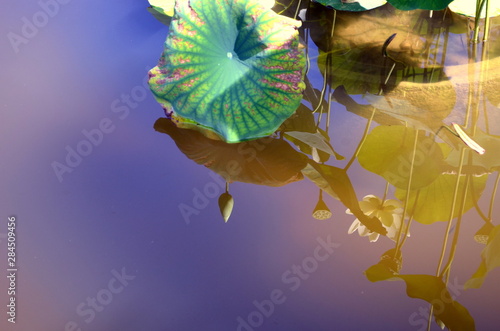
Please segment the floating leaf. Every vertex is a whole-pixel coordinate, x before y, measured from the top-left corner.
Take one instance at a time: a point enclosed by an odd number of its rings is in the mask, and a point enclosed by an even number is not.
[[[188,0],[176,2],[175,12],[162,56],[157,67],[151,69],[149,84],[157,100],[180,127],[196,128],[208,136],[220,138],[231,143],[263,137],[272,134],[299,106],[304,88],[305,59],[302,48],[299,44],[298,29],[300,22],[274,13],[271,9],[254,0]]]
[[[331,166],[319,164],[310,160],[306,167],[301,172],[321,189],[342,202],[358,219],[361,223],[367,227],[370,231],[385,235],[387,234],[387,230],[383,226],[379,219],[365,215],[361,209],[352,184],[345,170]]]
[[[453,299],[442,280],[436,276],[426,275],[400,275],[392,273],[386,264],[378,263],[365,271],[365,275],[370,281],[374,282],[387,280],[391,281],[402,280],[406,283],[406,291],[408,296],[412,298],[422,299],[433,305],[434,309],[433,312],[438,323],[441,322],[450,330],[457,331],[471,331],[475,330],[475,324],[474,320],[466,308]]]
[[[434,140],[424,135],[424,131],[419,133],[416,147],[414,163],[412,164],[414,149],[415,130],[402,126],[377,126],[368,134],[364,143],[358,154],[358,161],[364,168],[383,177],[390,183],[399,188],[407,188],[410,172],[413,166],[411,189],[413,189],[425,187],[434,181],[441,173],[441,166],[444,158],[441,150]]]
[[[209,139],[197,131],[179,128],[167,118],[159,118],[154,125],[155,130],[169,135],[174,141],[180,150],[190,159],[205,166],[220,175],[228,182],[236,181],[269,186],[281,186],[304,179],[301,171],[306,165],[305,156],[297,151],[285,141],[268,137],[246,142],[231,144],[218,140]]]
[[[339,10],[356,12],[369,10],[383,5],[388,1],[382,0],[348,0],[350,1],[342,0],[314,0],[320,4]]]
[[[440,174],[434,182],[418,191],[411,191],[409,199],[407,203],[410,209],[415,208],[414,219],[423,224],[429,224],[442,221],[449,221],[457,175],[451,174]],[[488,175],[478,176],[470,176],[471,183],[473,187],[469,187],[468,193],[465,200],[464,211],[465,212],[474,206],[474,199],[479,199],[485,187]],[[404,200],[406,196],[406,190],[397,188],[394,195],[400,200]],[[465,181],[467,176],[461,174],[458,191],[459,197],[464,188]],[[457,217],[460,213],[461,208],[460,201],[460,197],[455,205],[453,217]],[[416,206],[414,206],[416,198],[418,197]],[[474,191],[474,196],[470,193]]]
[[[476,1],[468,0],[453,0],[449,5],[449,9],[456,13],[470,17],[476,17]],[[500,16],[500,1],[490,1],[490,6],[488,12],[488,16],[491,17]],[[486,10],[485,5],[480,14],[480,18],[486,18]]]
[[[220,195],[218,202],[221,214],[222,215],[225,222],[227,222],[232,212],[234,204],[234,199],[229,193],[225,192]]]
[[[498,225],[490,232],[488,241],[486,246],[481,253],[481,257],[482,261],[479,267],[472,277],[468,280],[464,286],[466,288],[480,288],[482,285],[488,273],[495,268],[500,267],[500,225]]]
[[[398,9],[403,10],[425,9],[428,10],[441,10],[446,8],[453,0],[388,0],[389,3]],[[471,1],[473,0],[466,0]]]

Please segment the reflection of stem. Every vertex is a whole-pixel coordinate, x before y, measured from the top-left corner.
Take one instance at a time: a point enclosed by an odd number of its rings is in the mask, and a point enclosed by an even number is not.
[[[478,43],[479,41],[479,25],[480,15],[485,3],[485,0],[477,0],[476,3],[476,11],[475,22],[474,33],[474,37],[473,39],[474,43]]]
[[[403,246],[405,242],[408,237],[409,230],[411,225],[418,201],[420,192],[420,190],[419,189],[416,193],[415,199],[411,213],[409,215],[409,219],[407,224],[405,227],[405,231],[403,235],[401,237],[401,234],[402,230],[399,231],[397,237],[396,248],[396,252],[398,252]],[[402,218],[402,222],[400,228],[400,230],[403,226],[404,222],[404,218]]]
[[[389,187],[389,183],[390,182],[386,181],[386,184],[383,197],[382,200],[382,206],[385,201],[387,196],[387,195]]]
[[[332,94],[333,94],[331,89],[331,85],[329,86],[328,103],[327,115],[326,126],[326,130],[325,130],[328,135],[329,129],[331,116],[331,112]]]
[[[462,201],[460,210],[455,228],[454,233],[451,249],[447,263],[443,269],[439,276],[442,277],[446,274],[447,275],[446,280],[446,284],[449,278],[450,270],[455,255],[457,243],[458,243],[458,239],[462,217],[465,207],[466,195],[467,197],[469,183],[471,178],[471,174],[467,174],[465,181],[465,185],[462,196]],[[471,156],[470,151],[469,154]]]
[[[436,277],[440,275],[440,271],[443,263],[444,257],[446,250],[448,239],[449,234],[454,216],[454,212],[456,207],[456,202],[458,194],[459,187],[460,181],[460,176],[462,172],[464,161],[465,149],[461,148],[459,168],[458,167],[457,179],[455,185],[450,214],[446,231],[443,243],[441,254],[436,273]]]
[[[483,36],[483,42],[485,42],[488,40],[489,30],[490,21],[489,16],[489,0],[486,0],[485,19],[484,31]]]
[[[329,70],[328,67],[331,66],[331,42],[332,38],[330,37],[327,44],[327,49],[325,65],[325,77],[323,83],[323,85],[320,96],[320,102],[317,106],[313,111],[313,113],[315,113],[319,110],[322,105],[323,99],[325,94],[327,82],[332,83],[328,81],[329,79],[328,74]],[[334,16],[331,29],[330,36],[333,36],[334,31],[336,22],[336,10],[334,10]],[[321,111],[320,113],[320,119],[321,117]]]
[[[464,160],[465,150],[462,146],[461,150],[459,168],[457,175],[457,180],[455,186],[452,203],[450,214],[450,216],[447,227],[443,243],[441,254],[436,273],[436,276],[440,276],[440,272],[446,250],[447,244],[448,239],[452,223],[454,210],[455,210],[456,201],[458,193],[458,190],[460,182],[460,175],[462,171]],[[428,320],[427,330],[430,331],[433,312],[433,306],[431,303]]]
[[[357,147],[355,152],[344,169],[346,171],[347,171],[354,161],[359,153],[360,150],[365,141],[370,127],[373,120],[374,116],[376,110],[375,107],[372,107],[372,113],[370,118],[367,123],[361,140]]]
[[[494,203],[497,190],[500,180],[500,172],[497,172],[497,176],[495,182],[492,195],[490,202],[488,216],[488,218],[491,222],[492,217],[493,205]]]
[[[477,202],[479,198],[477,197],[474,186],[472,183],[470,186],[472,200],[475,208],[481,218],[486,222],[490,222],[491,220],[491,218],[487,217],[482,211],[479,206]],[[470,179],[472,178],[471,176]]]
[[[414,143],[413,147],[412,158],[410,168],[409,178],[408,179],[407,188],[403,210],[402,219],[400,227],[397,236],[397,240],[395,256],[399,253],[400,246],[399,243],[401,239],[401,237],[403,226],[407,211],[409,198],[410,197],[412,180],[417,146],[419,130],[417,129],[415,132]],[[415,200],[414,206],[413,210],[414,209],[417,201]]]

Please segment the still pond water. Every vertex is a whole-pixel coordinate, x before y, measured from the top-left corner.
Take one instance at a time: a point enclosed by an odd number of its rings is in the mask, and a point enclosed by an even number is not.
[[[2,84],[0,235],[2,273],[7,274],[8,218],[15,216],[16,256],[15,296],[7,293],[12,284],[6,276],[0,278],[2,307],[1,330],[132,330],[287,330],[427,330],[430,301],[443,323],[462,329],[497,330],[500,323],[500,274],[497,268],[500,234],[490,229],[498,224],[498,179],[500,140],[500,21],[492,18],[488,43],[471,43],[471,22],[455,13],[422,11],[400,12],[388,5],[362,13],[345,13],[302,1],[300,38],[308,67],[300,109],[271,138],[231,145],[208,139],[197,131],[178,129],[166,116],[147,86],[148,71],[156,65],[169,29],[146,11],[147,1],[93,1],[51,2],[51,9],[37,2],[9,4],[0,15],[5,34],[0,55]],[[218,199],[227,187],[221,176],[227,176],[235,207],[226,223],[220,214]],[[483,249],[489,274],[470,280],[482,262]],[[15,297],[15,324],[9,322],[7,302]],[[296,3],[282,14],[294,17]],[[12,32],[22,38],[12,42]],[[440,329],[433,320],[431,330]]]

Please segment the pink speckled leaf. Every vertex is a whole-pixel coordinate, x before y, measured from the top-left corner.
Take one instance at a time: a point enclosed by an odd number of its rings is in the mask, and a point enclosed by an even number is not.
[[[254,0],[192,0],[188,1],[177,1],[164,52],[157,67],[150,71],[150,86],[157,100],[169,115],[176,119],[181,127],[196,127],[208,136],[216,135],[228,142],[236,142],[264,137],[273,133],[299,106],[305,86],[303,82],[305,63],[304,55],[299,43],[297,29],[301,22],[277,14]]]

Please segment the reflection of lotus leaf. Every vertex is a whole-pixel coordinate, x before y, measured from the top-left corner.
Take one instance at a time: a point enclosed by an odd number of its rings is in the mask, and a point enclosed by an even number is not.
[[[387,281],[403,280],[406,284],[406,292],[409,297],[425,300],[433,306],[435,319],[441,322],[448,330],[461,331],[470,331],[475,330],[475,324],[474,320],[467,309],[458,302],[452,299],[451,295],[447,288],[447,286],[440,277],[423,274],[409,274],[403,275],[399,274],[395,274],[382,262],[372,266],[364,272],[370,281],[375,282],[389,280]]]
[[[436,222],[442,222],[449,221],[450,217],[450,212],[453,205],[453,198],[457,177],[456,175],[448,174],[442,174],[432,183],[426,187],[420,190],[414,190],[410,192],[408,203],[409,208],[415,210],[414,219],[423,224],[430,224]],[[475,176],[470,177],[472,188],[470,185],[466,199],[464,203],[463,212],[465,212],[474,206],[474,199],[480,197],[485,187],[488,176],[484,175],[479,177]],[[395,192],[395,196],[401,200],[405,198],[407,191],[399,188]],[[461,174],[459,185],[459,192],[463,192],[467,176]],[[456,204],[454,210],[453,217],[457,217],[460,213],[461,208],[460,204]],[[469,192],[473,192],[474,196]]]
[[[358,161],[364,168],[381,176],[398,188],[407,188],[414,151],[413,149],[416,130],[402,126],[378,126],[371,131],[359,152]],[[442,152],[437,143],[429,137],[425,136],[422,130],[418,136],[413,166],[412,189],[421,188],[430,184],[440,175],[442,163],[444,158]]]
[[[196,127],[208,136],[219,136],[227,142],[237,142],[266,136],[274,132],[299,106],[304,86],[303,80],[305,65],[305,57],[299,45],[297,29],[301,22],[277,14],[254,0],[209,0],[177,1],[164,52],[157,67],[150,71],[150,86],[157,100],[169,115],[176,119],[180,127]]]
[[[231,144],[207,138],[197,131],[179,128],[174,125],[170,119],[161,118],[156,121],[154,126],[157,131],[170,135],[180,150],[189,158],[199,164],[203,165],[222,176],[228,182],[236,181],[269,186],[281,186],[304,179],[301,170],[307,165],[303,155],[292,148],[286,141],[269,137],[261,138],[253,141]]]
[[[421,10],[403,12],[388,6],[384,6],[372,10],[359,13],[324,11],[326,10],[310,10],[308,18],[317,24],[311,24],[311,37],[321,50],[318,60],[318,66],[324,75],[327,53],[331,58],[331,87],[335,88],[340,85],[344,85],[349,94],[379,93],[382,83],[385,91],[393,87],[401,80],[412,80],[416,83],[424,83],[440,81],[445,79],[442,69],[441,54],[445,53],[446,45],[443,36],[446,32],[446,28],[453,24],[451,17],[437,17],[432,19],[424,18],[428,12]],[[392,64],[396,64],[388,82],[385,81]],[[396,35],[389,44],[385,44],[389,37],[395,33]],[[385,46],[386,53],[391,57],[384,57],[382,50]],[[426,25],[430,25],[429,30],[423,29]],[[332,21],[336,22],[332,31]],[[459,22],[465,27],[465,22]],[[333,38],[329,37],[333,31]]]
[[[469,170],[475,174],[483,174],[492,172],[500,169],[500,160],[498,156],[498,152],[500,149],[500,136],[490,135],[478,129],[473,139],[473,140],[486,150],[484,154],[472,153],[471,158],[471,162],[468,162],[464,167],[465,171]],[[453,149],[447,157],[446,162],[452,166],[455,172],[458,168],[460,157],[460,150]]]
[[[468,280],[464,286],[466,289],[471,288],[477,288],[481,287],[488,273],[494,269],[500,267],[500,225],[496,225],[490,233],[487,245],[484,249],[481,254],[482,261],[479,267],[472,277]]]

